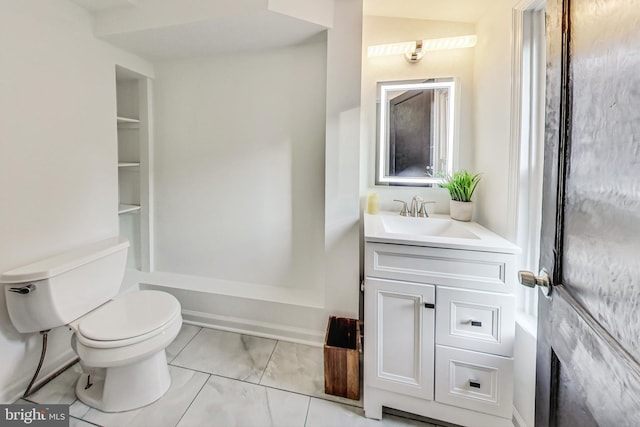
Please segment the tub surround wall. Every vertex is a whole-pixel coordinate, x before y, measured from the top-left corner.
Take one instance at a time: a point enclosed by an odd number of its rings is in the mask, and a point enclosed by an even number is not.
[[[319,341],[325,283],[324,260],[324,167],[327,34],[321,34],[305,44],[262,51],[232,53],[156,63],[155,96],[155,273],[140,276],[144,287],[166,290],[177,296],[183,305],[186,322],[279,337],[277,324],[306,329],[301,341]],[[308,307],[309,316],[300,315],[299,307]]]
[[[318,40],[302,45],[266,51],[233,53],[201,58],[156,63],[155,96],[155,250],[157,271],[227,280],[278,287],[317,288],[323,284],[322,257],[323,253],[324,119],[326,68],[326,43],[324,36]]]
[[[65,0],[48,1],[25,0],[17,2],[7,1],[0,3],[0,49],[4,66],[1,81],[0,113],[3,118],[0,133],[0,181],[5,205],[0,211],[0,271],[6,271],[102,238],[118,234],[117,201],[115,63],[150,76],[154,75],[152,64],[94,38],[91,23],[91,18],[85,10]],[[38,334],[24,335],[17,332],[12,325],[5,307],[4,292],[0,292],[0,352],[3,362],[0,366],[0,402],[11,402],[23,392],[35,369],[40,353],[41,339]],[[69,345],[69,333],[66,328],[57,328],[50,333],[46,362],[40,377],[46,376],[75,356]]]
[[[157,63],[156,88],[156,176],[155,187],[156,213],[156,272],[139,277],[143,287],[167,290],[177,296],[183,305],[185,321],[207,326],[316,344],[321,344],[328,314],[355,317],[358,311],[358,240],[359,204],[358,183],[361,22],[361,0],[348,0],[335,4],[333,27],[303,44],[288,47]]]

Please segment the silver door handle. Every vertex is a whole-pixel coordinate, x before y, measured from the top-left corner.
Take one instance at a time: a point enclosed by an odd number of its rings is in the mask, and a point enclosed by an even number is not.
[[[542,291],[545,296],[548,296],[551,292],[552,285],[551,280],[545,268],[543,268],[537,276],[529,271],[518,271],[519,282],[523,285],[531,288],[535,288],[536,286],[540,286]]]

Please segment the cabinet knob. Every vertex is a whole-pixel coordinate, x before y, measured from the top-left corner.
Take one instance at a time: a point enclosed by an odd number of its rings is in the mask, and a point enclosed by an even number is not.
[[[424,303],[424,307],[426,308],[433,309],[435,308],[435,304],[431,303]]]

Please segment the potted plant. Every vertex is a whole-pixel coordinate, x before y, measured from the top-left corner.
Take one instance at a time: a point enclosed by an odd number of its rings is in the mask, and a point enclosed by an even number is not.
[[[451,197],[450,206],[450,214],[451,218],[460,221],[470,221],[473,213],[473,204],[471,198],[481,178],[479,174],[472,175],[468,171],[463,169],[445,177],[443,182],[438,186],[448,189]]]

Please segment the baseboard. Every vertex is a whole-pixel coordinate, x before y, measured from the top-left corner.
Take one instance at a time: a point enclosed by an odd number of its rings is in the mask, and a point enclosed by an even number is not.
[[[32,371],[29,372],[27,377],[21,378],[3,390],[0,390],[0,402],[13,403],[22,397],[35,371],[36,366],[34,366]],[[35,388],[44,383],[48,382],[59,370],[73,361],[77,356],[70,347],[69,349],[57,357],[54,361],[47,364],[48,372],[39,374],[41,379],[37,381],[33,388]]]
[[[515,407],[513,407],[513,415],[512,419],[514,427],[529,427],[521,415]]]
[[[308,329],[291,327],[284,325],[234,317],[200,312],[198,311],[182,309],[182,313],[184,323],[205,327],[239,333],[273,339],[315,346],[322,346],[324,339],[324,331],[319,331]]]

